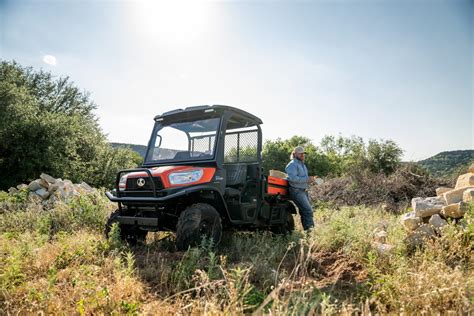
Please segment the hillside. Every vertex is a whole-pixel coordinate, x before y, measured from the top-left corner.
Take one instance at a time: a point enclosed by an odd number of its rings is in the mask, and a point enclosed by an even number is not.
[[[138,153],[143,158],[145,157],[147,146],[143,145],[131,144],[123,143],[119,143],[111,142],[110,144],[113,148],[117,148],[122,147],[129,148]]]
[[[454,173],[458,173],[462,168],[467,167],[470,163],[474,161],[474,150],[458,150],[456,151],[448,151],[439,153],[436,155],[427,159],[419,161],[418,164],[424,167],[433,175],[439,177],[451,177]]]

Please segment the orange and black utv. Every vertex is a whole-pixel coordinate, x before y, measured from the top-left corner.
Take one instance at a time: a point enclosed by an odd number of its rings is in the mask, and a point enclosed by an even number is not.
[[[288,184],[286,180],[264,175],[262,165],[262,134],[260,126],[262,122],[258,117],[239,109],[230,106],[215,105],[211,106],[197,106],[174,110],[155,117],[155,123],[142,168],[119,171],[117,176],[116,187],[112,192],[106,192],[107,197],[112,201],[118,203],[118,209],[112,213],[107,223],[105,231],[108,235],[113,223],[119,223],[121,238],[132,244],[145,239],[148,231],[176,231],[176,248],[183,250],[200,243],[203,238],[210,238],[214,244],[219,243],[223,229],[268,229],[282,234],[295,229],[292,214],[297,212],[294,206],[288,199],[287,193]]]

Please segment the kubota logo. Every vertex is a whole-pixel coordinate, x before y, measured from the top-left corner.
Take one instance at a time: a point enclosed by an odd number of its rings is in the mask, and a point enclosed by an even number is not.
[[[140,177],[137,181],[138,188],[139,187],[143,187],[145,184],[145,179],[141,178]]]

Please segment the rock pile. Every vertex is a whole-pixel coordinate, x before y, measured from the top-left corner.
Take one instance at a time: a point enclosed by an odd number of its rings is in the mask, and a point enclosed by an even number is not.
[[[74,184],[72,181],[68,180],[57,179],[47,174],[42,173],[39,179],[32,181],[28,184],[20,184],[15,188],[11,187],[8,191],[11,195],[21,190],[29,190],[29,199],[35,202],[41,202],[44,204],[48,203],[53,204],[57,201],[65,201],[74,196],[92,192],[95,190],[86,183]]]
[[[447,224],[447,219],[451,219],[455,221],[463,217],[469,207],[469,203],[474,202],[474,164],[469,168],[469,172],[458,177],[455,188],[439,187],[436,191],[437,197],[422,198],[418,197],[411,200],[412,211],[405,214],[401,217],[401,222],[407,231],[409,232],[407,240],[411,245],[416,246],[421,245],[426,238],[432,238],[442,234],[443,229]]]

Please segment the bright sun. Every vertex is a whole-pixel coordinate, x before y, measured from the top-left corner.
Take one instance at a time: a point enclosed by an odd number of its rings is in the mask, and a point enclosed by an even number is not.
[[[210,4],[198,1],[138,1],[134,3],[134,16],[135,24],[139,27],[139,31],[148,38],[152,38],[168,44],[173,43],[179,43],[192,42],[198,39],[206,31],[209,24],[210,14]]]

